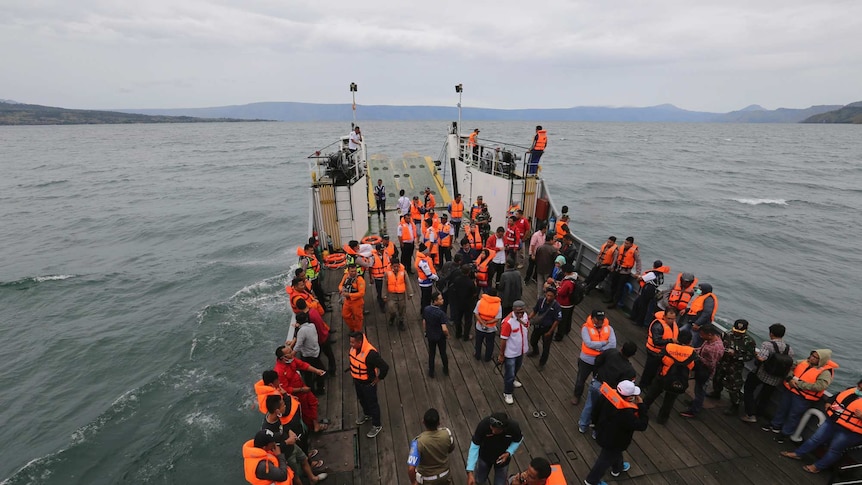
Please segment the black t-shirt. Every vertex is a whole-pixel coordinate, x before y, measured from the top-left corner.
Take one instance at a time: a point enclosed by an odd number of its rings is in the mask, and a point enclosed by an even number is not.
[[[493,466],[498,457],[505,452],[509,445],[516,442],[520,442],[523,438],[520,428],[517,422],[510,420],[502,433],[498,434],[493,434],[490,422],[491,418],[486,416],[478,425],[472,438],[473,443],[479,445],[479,457],[486,463]]]
[[[422,316],[425,321],[426,338],[431,341],[437,341],[444,338],[443,325],[447,324],[449,320],[448,316],[441,308],[434,305],[429,305],[423,309]]]
[[[266,417],[264,417],[261,430],[270,430],[274,435],[283,454],[287,457],[293,453],[293,447],[296,445],[289,445],[284,442],[289,436],[288,429],[281,424],[279,419],[274,424],[267,421]]]

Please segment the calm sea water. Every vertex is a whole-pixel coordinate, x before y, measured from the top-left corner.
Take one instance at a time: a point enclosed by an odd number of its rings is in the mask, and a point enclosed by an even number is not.
[[[251,388],[262,367],[272,362],[272,348],[285,333],[290,309],[282,290],[297,246],[307,237],[307,155],[348,131],[343,124],[242,123],[218,124],[0,128],[0,385],[0,477],[7,483],[201,483],[242,481],[239,447],[259,424]],[[841,366],[833,391],[859,378],[862,363],[857,350],[860,253],[855,247],[862,238],[862,136],[855,126],[564,123],[549,127],[550,143],[542,164],[557,204],[571,206],[574,232],[599,245],[609,234],[636,237],[646,265],[658,257],[677,271],[691,271],[716,288],[720,320],[749,319],[759,335],[774,321],[788,325],[788,340],[800,351],[829,346]],[[372,152],[396,156],[410,150],[436,157],[441,151],[447,123],[361,123]],[[489,139],[531,142],[530,123],[485,123],[480,128]]]

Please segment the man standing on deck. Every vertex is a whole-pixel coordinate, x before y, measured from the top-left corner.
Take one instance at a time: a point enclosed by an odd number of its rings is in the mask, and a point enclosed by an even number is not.
[[[377,295],[377,301],[381,312],[385,311],[385,303],[383,299],[383,290],[385,274],[390,269],[391,265],[390,258],[386,251],[386,247],[382,242],[376,245],[376,252],[372,254],[372,264],[370,271],[372,278],[374,282]]]
[[[642,265],[638,246],[634,244],[634,237],[628,236],[624,243],[619,249],[617,258],[611,271],[612,284],[608,304],[608,309],[616,308],[623,295],[624,289],[626,283],[632,275],[633,269],[636,274],[640,274],[642,270]]]
[[[438,348],[439,349],[443,370],[445,376],[449,376],[448,359],[446,351],[446,342],[449,337],[449,332],[447,324],[449,323],[448,315],[440,308],[443,303],[443,296],[438,292],[433,292],[431,299],[431,304],[422,309],[422,324],[423,332],[427,340],[429,361],[428,366],[428,375],[431,379],[435,377],[435,359]]]
[[[633,304],[630,317],[634,324],[640,326],[646,326],[650,323],[644,322],[648,314],[651,322],[654,311],[650,314],[649,310],[650,306],[654,307],[654,298],[659,288],[664,283],[664,275],[670,271],[670,267],[664,265],[661,260],[655,260],[652,269],[637,277],[641,289],[638,296]]]
[[[476,223],[478,226],[480,235],[484,245],[486,243],[490,235],[490,224],[492,220],[488,208],[487,204],[483,204],[480,213],[476,217]]]
[[[588,392],[586,400],[578,422],[578,431],[583,434],[592,421],[592,410],[602,396],[601,389],[602,385],[606,384],[612,388],[616,388],[619,383],[624,380],[635,380],[636,374],[630,359],[637,353],[637,346],[633,341],[628,341],[619,349],[609,349],[604,351],[596,358],[593,376]]]
[[[698,363],[694,372],[695,381],[694,398],[686,411],[680,413],[681,416],[687,418],[693,418],[701,411],[706,392],[706,387],[709,380],[713,378],[716,369],[720,360],[724,354],[724,347],[721,337],[721,331],[712,324],[708,324],[700,328],[701,339],[704,343],[694,351],[698,357]]]
[[[588,295],[591,290],[604,281],[617,257],[618,248],[615,242],[617,237],[610,235],[608,239],[601,247],[594,266],[588,275],[585,281],[585,291]]]
[[[331,344],[336,340],[331,335],[333,332],[323,319],[319,312],[315,309],[309,307],[303,298],[297,301],[297,313],[303,313],[307,314],[310,322],[313,323],[318,334],[318,341],[322,352],[327,358],[328,363],[327,368],[330,378],[335,371],[335,359]]]
[[[514,302],[522,298],[523,285],[519,271],[515,267],[515,262],[512,258],[508,258],[506,262],[506,268],[499,280],[499,295],[501,299],[502,307],[502,313],[505,315],[509,314],[512,310]]]
[[[776,323],[768,327],[770,340],[763,342],[757,351],[755,356],[757,367],[757,371],[749,373],[744,384],[743,394],[745,413],[741,420],[748,423],[757,423],[757,416],[765,416],[766,410],[773,392],[777,386],[781,384],[787,373],[793,366],[793,350],[783,339],[787,328],[782,324]],[[780,360],[785,360],[786,364],[780,365]],[[755,396],[758,387],[760,387],[760,392]]]
[[[523,436],[518,423],[508,417],[507,413],[497,412],[479,422],[473,434],[466,463],[467,481],[468,485],[486,484],[492,467],[494,471],[494,478],[493,485],[506,485],[508,468],[512,457],[523,441]]]
[[[399,330],[406,330],[404,322],[406,311],[406,299],[412,299],[413,294],[408,292],[409,291],[405,273],[401,268],[401,264],[394,260],[391,265],[391,270],[386,272],[386,281],[384,287],[383,300],[389,304],[388,315],[388,320],[390,327],[397,320]]]
[[[448,206],[449,217],[454,231],[453,236],[453,240],[459,240],[460,230],[465,207],[460,193],[457,193],[454,199]]]
[[[389,369],[388,365],[382,358],[377,350],[361,332],[350,332],[349,337],[350,347],[349,354],[350,370],[356,392],[363,415],[356,420],[356,425],[362,425],[371,418],[373,427],[366,435],[369,439],[376,437],[382,429],[381,413],[377,393],[377,384],[386,377]]]
[[[408,458],[408,477],[411,485],[416,485],[420,482],[424,485],[448,485],[452,483],[449,465],[449,455],[455,450],[454,438],[450,429],[439,426],[440,420],[439,412],[434,408],[429,408],[423,416],[423,424],[426,430],[412,440]]]
[[[481,132],[478,128],[475,128],[469,136],[467,145],[470,150],[471,148],[472,154],[472,158],[474,162],[479,160],[479,155],[478,134]]]
[[[436,230],[437,231],[436,238],[438,246],[439,262],[441,265],[452,260],[452,244],[454,237],[452,226],[448,221],[448,215],[443,213],[440,217],[440,222]]]
[[[504,402],[509,405],[514,404],[513,389],[522,387],[521,382],[517,380],[517,374],[523,363],[524,354],[528,351],[529,346],[528,337],[529,320],[526,315],[526,305],[522,300],[514,302],[512,313],[506,316],[501,323],[501,331],[500,335],[501,341],[498,362],[504,366],[504,389],[503,394]]]
[[[364,298],[366,286],[365,280],[358,275],[356,265],[350,264],[338,287],[343,300],[342,307],[342,319],[351,331],[362,331],[364,320]]]
[[[361,132],[359,126],[355,126],[354,131],[349,134],[348,145],[348,150],[351,155],[355,153],[360,147],[362,142],[362,137]]]
[[[485,247],[490,250],[495,251],[488,274],[488,287],[494,287],[498,286],[505,268],[506,259],[505,244],[504,238],[505,230],[501,225],[497,229],[495,234],[488,237]]]
[[[536,264],[537,298],[540,298],[543,294],[543,286],[546,281],[553,271],[557,254],[557,250],[554,244],[553,239],[550,235],[546,233],[544,243],[537,247],[535,254]]]
[[[710,324],[714,321],[718,306],[717,296],[713,294],[712,286],[708,283],[701,283],[695,289],[695,296],[685,314],[681,328],[691,330],[693,335],[692,346],[699,347],[702,341],[699,335],[700,328]]]
[[[415,224],[413,223],[409,214],[403,216],[398,231],[398,237],[401,253],[401,263],[406,273],[411,274],[413,254],[415,250],[415,245],[417,238],[417,229]]]
[[[536,282],[536,251],[545,241],[545,236],[547,232],[547,226],[543,224],[540,224],[537,231],[533,233],[530,239],[528,247],[528,265],[524,281],[525,285],[531,282]]]
[[[378,179],[377,184],[374,188],[374,194],[378,217],[385,215],[386,195],[386,190],[384,185],[382,179]]]
[[[318,301],[323,305],[327,305],[327,296],[323,289],[320,279],[320,273],[321,265],[315,254],[313,244],[306,244],[302,250],[297,249],[300,267],[303,271],[306,277],[311,283],[313,291]]]
[[[471,265],[464,264],[459,268],[453,269],[458,272],[452,276],[449,283],[448,300],[450,311],[451,320],[455,327],[455,334],[456,338],[461,338],[465,341],[469,341],[472,322],[472,313],[478,294],[478,290],[471,276]]]
[[[424,206],[426,211],[436,209],[436,201],[435,197],[432,193],[430,187],[425,187],[424,194]]]
[[[420,243],[416,261],[417,276],[421,294],[420,305],[420,315],[426,306],[430,305],[434,282],[438,280],[439,278],[430,255],[430,250],[424,243]]]
[[[556,290],[550,287],[545,290],[545,297],[537,301],[532,311],[528,317],[533,327],[533,332],[529,340],[532,350],[528,355],[534,357],[539,355],[538,346],[541,339],[543,348],[539,363],[539,371],[543,371],[548,359],[552,338],[562,318],[562,311],[559,304],[556,300]]]
[[[399,190],[398,209],[398,213],[399,217],[403,217],[409,215],[411,203],[410,198],[405,195],[405,189]]]
[[[631,467],[630,463],[624,461],[623,454],[630,444],[635,431],[646,431],[649,422],[648,407],[640,397],[641,389],[629,380],[623,380],[614,388],[603,384],[601,392],[604,397],[600,399],[593,413],[596,426],[596,441],[601,447],[601,451],[585,480],[585,485],[593,485],[604,483],[601,479],[607,469],[611,468],[611,477],[619,477],[622,472],[628,471]]]
[[[316,328],[314,324],[310,322],[308,313],[297,313],[295,316],[295,323],[296,331],[294,339],[285,344],[294,350],[299,358],[316,368],[323,369],[323,364],[320,358],[321,349]],[[317,374],[310,371],[303,372],[303,380],[312,388],[312,392],[316,395],[321,395],[325,393],[325,387],[323,378],[317,378]]]
[[[646,344],[647,355],[640,381],[640,387],[648,390],[652,382],[656,377],[660,369],[664,350],[667,344],[677,342],[679,331],[676,321],[678,313],[675,307],[669,306],[665,311],[654,313],[655,318],[649,326]]]
[[[318,421],[318,408],[319,402],[310,387],[306,386],[298,372],[301,371],[312,372],[322,377],[326,372],[313,367],[301,360],[295,358],[295,352],[289,347],[282,345],[277,348],[275,352],[277,359],[273,369],[278,373],[280,386],[286,391],[300,400],[303,421],[309,429],[318,432],[326,430],[328,426],[328,421],[322,420]]]
[[[644,399],[644,403],[648,409],[655,400],[664,392],[664,398],[658,414],[657,423],[663,425],[668,421],[674,403],[679,395],[684,392],[688,385],[690,371],[694,368],[697,357],[691,344],[691,332],[687,330],[680,330],[678,336],[678,343],[668,343],[662,353],[662,366],[659,377],[653,381]]]
[[[745,363],[753,359],[757,348],[754,339],[746,333],[750,323],[743,319],[739,319],[734,322],[732,330],[724,334],[723,341],[725,351],[720,361],[713,380],[713,392],[706,397],[719,399],[722,391],[726,386],[730,399],[731,405],[725,410],[724,415],[737,416],[742,398],[742,391],[744,380],[742,375]]]
[[[583,295],[578,287],[578,277],[573,265],[567,263],[562,266],[562,271],[565,275],[559,285],[557,291],[557,300],[560,305],[562,313],[559,326],[554,337],[554,341],[561,341],[568,335],[571,330],[574,307],[583,300]]]
[[[587,319],[581,330],[582,345],[578,361],[578,372],[574,389],[574,397],[571,402],[574,406],[579,404],[582,396],[587,378],[593,373],[596,357],[606,350],[616,348],[616,338],[615,333],[609,322],[604,311],[595,309]]]
[[[540,160],[547,145],[547,133],[541,125],[536,125],[536,133],[531,148],[530,159],[527,174],[529,175],[533,175],[537,173]]]

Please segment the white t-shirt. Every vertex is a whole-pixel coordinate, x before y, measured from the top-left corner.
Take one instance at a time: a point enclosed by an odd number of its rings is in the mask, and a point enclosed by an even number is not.
[[[402,216],[410,213],[411,199],[406,196],[401,196],[398,201],[398,208]]]
[[[519,357],[527,352],[529,343],[527,334],[529,321],[525,312],[522,316],[520,322],[513,312],[502,323],[500,338],[507,341],[504,357],[509,358]]]
[[[354,150],[358,149],[361,144],[361,135],[354,131],[349,133],[349,140],[348,147],[350,150]]]
[[[504,242],[502,237],[496,237],[495,235],[496,239],[496,244],[495,246],[497,251],[492,260],[493,263],[500,264],[505,264],[506,260],[506,254],[504,250]]]

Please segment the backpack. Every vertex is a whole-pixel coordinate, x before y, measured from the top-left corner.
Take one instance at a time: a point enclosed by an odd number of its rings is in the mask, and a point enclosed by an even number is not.
[[[575,287],[572,293],[571,297],[571,301],[573,305],[577,305],[583,301],[585,297],[585,284],[580,281],[575,281]]]
[[[679,361],[668,355],[674,362],[670,367],[664,377],[664,390],[668,392],[681,393],[685,392],[689,385],[689,379],[690,371],[688,366],[695,358],[694,352],[689,357],[682,361]]]
[[[770,354],[768,358],[763,363],[763,369],[766,374],[773,377],[785,377],[793,366],[793,360],[791,356],[789,356],[790,346],[786,344],[783,352],[779,352],[779,348],[776,342],[772,341],[771,342],[774,348],[774,352]]]

